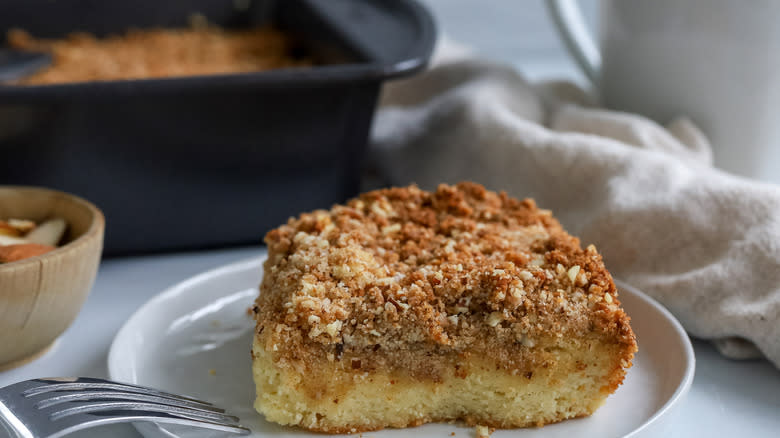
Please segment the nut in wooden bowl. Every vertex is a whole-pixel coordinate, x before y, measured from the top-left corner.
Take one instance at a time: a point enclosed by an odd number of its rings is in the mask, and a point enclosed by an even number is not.
[[[17,366],[45,351],[75,319],[93,285],[102,252],[104,225],[103,215],[94,205],[76,196],[53,190],[29,187],[0,186],[0,219],[13,218],[12,228],[21,229],[16,235],[5,227],[2,236],[7,238],[0,250],[3,261],[0,265],[0,370]],[[65,225],[64,235],[59,243],[35,242],[34,230],[24,228],[46,223],[54,218],[61,218]],[[18,243],[7,239],[24,239]],[[45,228],[39,234],[49,232]]]

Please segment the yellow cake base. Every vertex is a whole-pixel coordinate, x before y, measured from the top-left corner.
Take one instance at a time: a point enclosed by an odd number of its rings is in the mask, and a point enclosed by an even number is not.
[[[584,343],[574,340],[559,343],[552,353],[556,359],[549,367],[516,375],[496,368],[488,359],[472,357],[462,364],[460,369],[469,369],[468,373],[458,377],[454,368],[444,374],[440,382],[422,381],[399,373],[365,372],[346,370],[343,363],[324,361],[316,366],[317,372],[303,375],[290,368],[278,367],[257,338],[253,347],[254,364],[253,371],[258,395],[254,407],[269,420],[284,425],[293,425],[316,431],[335,433],[360,432],[392,427],[416,426],[429,422],[456,421],[502,428],[537,426],[592,414],[622,380],[623,372],[614,373],[622,364],[614,363],[619,346],[589,342],[586,349],[581,348]]]

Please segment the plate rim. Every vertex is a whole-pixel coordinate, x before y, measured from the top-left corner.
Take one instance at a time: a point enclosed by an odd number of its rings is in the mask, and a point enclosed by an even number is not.
[[[695,370],[696,362],[694,350],[689,336],[680,322],[670,311],[656,300],[633,286],[620,279],[613,278],[619,293],[626,289],[633,295],[652,307],[664,316],[668,322],[670,322],[680,340],[684,352],[685,368],[682,379],[672,396],[649,418],[637,428],[625,436],[624,438],[636,437],[645,430],[658,421],[669,412],[674,405],[681,401],[689,391],[692,385],[695,374]]]
[[[131,324],[144,313],[155,306],[160,302],[169,299],[169,297],[178,293],[182,290],[204,281],[215,276],[222,275],[235,271],[242,271],[246,269],[260,265],[266,260],[267,255],[257,256],[216,267],[187,278],[168,287],[150,298],[128,317],[114,336],[111,343],[107,357],[107,368],[109,379],[116,379],[118,374],[117,365],[114,365],[117,361],[120,340],[129,337],[131,332]]]
[[[675,391],[660,408],[655,411],[650,417],[627,434],[624,438],[636,437],[668,414],[674,405],[681,401],[689,391],[694,379],[696,362],[694,350],[690,338],[682,325],[672,313],[656,300],[638,289],[622,280],[615,278],[614,280],[619,292],[626,290],[637,298],[656,310],[670,323],[680,342],[684,353],[685,367],[682,378]],[[111,343],[107,357],[108,374],[110,379],[116,379],[118,372],[116,363],[120,346],[120,341],[128,337],[135,320],[162,301],[164,301],[190,287],[211,278],[228,274],[232,272],[245,270],[262,266],[268,255],[264,254],[233,262],[207,270],[178,282],[156,294],[149,299],[127,318],[115,335]]]

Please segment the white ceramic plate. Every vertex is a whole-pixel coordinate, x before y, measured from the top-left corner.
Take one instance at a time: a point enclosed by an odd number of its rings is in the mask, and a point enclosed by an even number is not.
[[[283,427],[267,422],[253,410],[254,389],[249,354],[254,322],[246,312],[253,302],[262,274],[262,258],[233,264],[198,275],[163,292],[146,303],[125,323],[113,342],[107,361],[111,379],[154,387],[207,400],[240,417],[242,423],[253,431],[252,437],[322,437],[299,429]],[[674,406],[689,389],[694,373],[694,354],[687,335],[670,313],[651,299],[627,285],[619,283],[620,297],[638,339],[639,351],[624,383],[593,416],[564,422],[540,428],[496,431],[492,437],[576,437],[664,436],[663,427],[667,425]],[[474,435],[469,428],[448,424],[431,424],[412,429],[388,430],[363,434],[368,437],[391,438],[410,436],[448,437],[452,432],[461,437]],[[145,437],[202,437],[204,432],[140,422],[136,427]]]

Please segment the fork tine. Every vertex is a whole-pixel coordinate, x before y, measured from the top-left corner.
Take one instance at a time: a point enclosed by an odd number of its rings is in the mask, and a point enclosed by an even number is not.
[[[107,391],[58,391],[54,393],[49,393],[43,394],[44,398],[36,402],[33,406],[39,409],[43,409],[60,404],[69,402],[94,400],[103,401],[115,401],[122,400],[155,403],[166,405],[182,407],[216,413],[225,413],[224,409],[199,403],[191,402],[187,400],[180,400],[157,396],[131,392]]]
[[[221,413],[199,410],[183,407],[143,402],[121,401],[109,401],[105,402],[93,401],[81,401],[79,402],[70,402],[66,408],[50,411],[49,416],[52,421],[56,421],[62,418],[77,414],[110,415],[119,411],[129,412],[138,411],[159,413],[197,420],[204,420],[222,423],[237,423],[238,417]]]
[[[50,392],[63,391],[80,391],[103,390],[126,392],[150,395],[176,400],[185,401],[206,406],[213,406],[209,402],[185,396],[170,393],[146,387],[131,384],[115,382],[92,378],[81,378],[72,379],[52,378],[33,379],[34,381],[41,382],[42,385],[27,389],[22,392],[22,396],[29,397]]]
[[[73,432],[89,428],[100,425],[125,422],[134,422],[145,421],[159,423],[173,424],[203,428],[242,435],[247,435],[252,432],[248,429],[238,424],[217,422],[205,420],[196,420],[158,412],[141,412],[132,412],[122,416],[114,416],[98,417],[89,415],[85,418],[81,415],[66,417],[58,421],[59,426],[58,429],[47,435],[46,438],[61,438]]]

